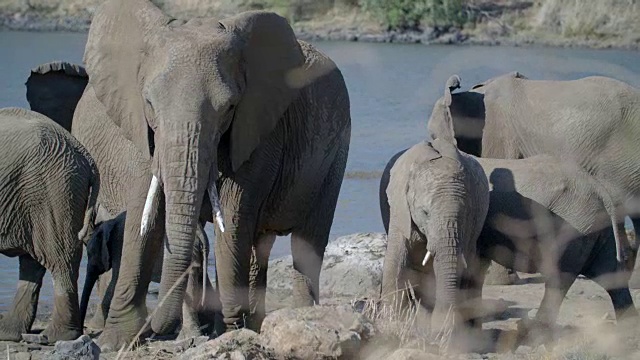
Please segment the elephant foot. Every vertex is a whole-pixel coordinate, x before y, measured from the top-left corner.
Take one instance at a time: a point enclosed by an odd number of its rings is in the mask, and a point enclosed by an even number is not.
[[[12,317],[5,314],[4,317],[0,318],[0,341],[11,341],[18,342],[22,340],[22,334],[27,332],[31,329],[22,322],[16,320]]]
[[[551,325],[536,319],[528,320],[523,319],[518,324],[517,332],[521,342],[532,347],[536,347],[540,345],[551,346],[554,344],[555,334],[555,327]]]
[[[86,325],[87,329],[98,330],[102,330],[105,326],[105,319],[101,311],[98,310],[91,319]]]
[[[64,326],[59,325],[52,321],[47,327],[41,334],[47,340],[49,344],[53,344],[57,341],[61,340],[66,341],[75,340],[83,334],[83,330],[76,328],[71,328]]]
[[[182,326],[180,331],[176,340],[184,340],[199,337],[205,335],[206,335],[198,326],[194,325],[190,326]]]
[[[109,317],[102,332],[96,342],[103,353],[118,351],[123,347],[127,347],[132,341],[138,341],[145,338],[151,334],[151,329],[146,322],[145,318],[146,312],[134,311],[125,316],[113,317]]]
[[[496,263],[492,263],[487,272],[484,283],[486,285],[512,285],[516,283],[519,279],[519,278],[516,272],[510,269],[508,269]]]

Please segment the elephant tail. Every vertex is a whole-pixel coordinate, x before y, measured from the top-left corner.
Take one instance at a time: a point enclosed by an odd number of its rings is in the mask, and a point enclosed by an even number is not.
[[[78,238],[86,244],[88,241],[89,235],[93,230],[96,214],[96,207],[100,186],[100,177],[98,169],[93,159],[89,155],[88,157],[91,169],[91,175],[89,185],[89,195],[83,221],[83,226],[78,234]]]

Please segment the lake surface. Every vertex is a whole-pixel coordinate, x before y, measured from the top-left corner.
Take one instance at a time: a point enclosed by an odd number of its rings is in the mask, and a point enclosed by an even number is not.
[[[497,75],[516,70],[531,78],[540,79],[573,79],[590,75],[603,75],[620,79],[640,88],[640,53],[628,51],[540,48],[436,46],[335,42],[316,42],[316,46],[332,58],[341,69],[347,84],[351,101],[352,135],[347,171],[342,187],[330,239],[357,232],[383,232],[379,213],[378,192],[379,175],[389,158],[397,152],[423,139],[426,134],[426,125],[433,104],[442,93],[446,79],[455,73],[461,76],[463,89]],[[0,107],[14,106],[27,107],[25,82],[31,68],[48,61],[59,60],[81,63],[87,34],[57,33],[0,32]],[[11,304],[18,275],[16,259],[0,256],[0,310],[6,310]],[[290,253],[289,237],[276,240],[271,257],[279,257]],[[41,310],[50,309],[52,292],[51,281],[46,279],[41,294]],[[210,223],[206,229],[213,240],[212,228]],[[84,281],[84,269],[78,286]]]

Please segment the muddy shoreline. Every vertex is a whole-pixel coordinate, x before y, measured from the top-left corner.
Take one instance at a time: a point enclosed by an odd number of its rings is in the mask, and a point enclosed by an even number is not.
[[[547,34],[515,33],[507,35],[492,35],[485,31],[470,32],[453,28],[444,30],[435,28],[430,28],[423,31],[375,31],[349,28],[339,29],[329,26],[316,25],[311,29],[303,24],[293,24],[297,37],[307,41],[340,41],[378,43],[414,44],[433,45],[467,45],[490,46],[523,46],[546,47],[600,49],[640,50],[640,43],[631,41],[617,41],[613,39],[569,39]],[[89,14],[81,16],[52,16],[28,12],[4,13],[0,12],[0,31],[68,32],[87,33],[91,23],[91,18]]]

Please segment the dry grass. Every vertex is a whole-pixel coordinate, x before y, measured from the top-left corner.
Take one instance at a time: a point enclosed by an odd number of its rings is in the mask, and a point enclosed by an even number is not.
[[[587,38],[640,36],[640,3],[632,0],[545,0],[531,23],[537,30],[556,33],[566,37],[583,37]]]

